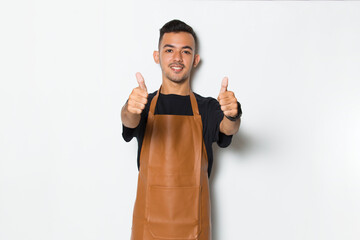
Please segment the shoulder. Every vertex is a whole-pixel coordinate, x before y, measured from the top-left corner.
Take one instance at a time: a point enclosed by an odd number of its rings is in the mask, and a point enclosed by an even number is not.
[[[150,100],[151,101],[157,93],[157,90],[153,92],[148,94],[148,100]]]
[[[145,111],[149,111],[148,110],[150,106],[150,104],[152,100],[155,96],[157,93],[157,91],[153,92],[148,94],[148,101],[145,107]]]

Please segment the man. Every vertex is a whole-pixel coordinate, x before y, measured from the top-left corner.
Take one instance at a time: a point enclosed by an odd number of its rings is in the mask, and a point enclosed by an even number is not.
[[[121,114],[123,126],[123,138],[128,142],[135,136],[138,141],[138,163],[139,171],[137,195],[133,215],[132,240],[179,239],[211,240],[211,228],[209,190],[208,178],[211,172],[212,160],[212,143],[216,141],[220,147],[227,147],[231,142],[232,135],[236,133],[240,125],[241,108],[233,92],[227,91],[228,81],[226,77],[222,80],[218,101],[212,98],[205,98],[192,92],[190,88],[190,79],[191,71],[199,64],[200,56],[196,53],[197,43],[196,34],[190,26],[178,20],[172,20],[164,25],[160,30],[158,50],[153,52],[154,61],[161,66],[162,74],[162,85],[158,91],[148,94],[144,79],[140,73],[136,73],[138,85],[131,93],[127,102],[122,109]]]

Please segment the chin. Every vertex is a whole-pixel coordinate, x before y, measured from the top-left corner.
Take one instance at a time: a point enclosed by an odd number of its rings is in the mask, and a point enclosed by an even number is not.
[[[177,83],[181,83],[185,82],[187,78],[169,78],[170,81]]]
[[[169,76],[168,74],[167,78],[171,81],[175,83],[181,83],[185,82],[188,78],[188,76]]]

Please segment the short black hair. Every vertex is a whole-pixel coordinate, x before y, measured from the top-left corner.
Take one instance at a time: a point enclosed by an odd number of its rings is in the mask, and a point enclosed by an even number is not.
[[[193,37],[195,42],[195,46],[197,46],[197,38],[196,34],[191,26],[188,25],[182,21],[175,19],[168,22],[160,29],[159,46],[160,48],[160,43],[162,39],[164,34],[167,33],[175,32],[176,33],[181,32],[185,32],[190,33]]]

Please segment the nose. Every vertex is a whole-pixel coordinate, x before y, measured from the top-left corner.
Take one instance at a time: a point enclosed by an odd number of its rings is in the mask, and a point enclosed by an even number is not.
[[[175,61],[183,62],[181,61],[183,60],[182,57],[181,51],[174,51],[174,56],[173,56]]]

